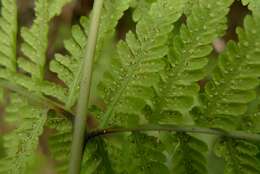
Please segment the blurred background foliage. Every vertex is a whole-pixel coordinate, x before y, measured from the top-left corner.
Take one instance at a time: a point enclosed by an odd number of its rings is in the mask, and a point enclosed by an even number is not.
[[[61,53],[66,54],[66,50],[65,50],[63,45],[63,41],[71,37],[71,33],[70,33],[72,25],[79,23],[80,16],[88,15],[92,8],[93,4],[93,0],[72,0],[72,2],[66,5],[63,9],[61,14],[53,19],[50,24],[49,41],[49,46],[46,55],[49,61],[53,58],[55,53]],[[240,0],[235,0],[232,6],[228,15],[228,30],[223,38],[218,38],[213,44],[215,51],[211,56],[209,65],[207,70],[211,71],[215,64],[218,54],[224,50],[227,41],[232,40],[237,41],[237,35],[235,31],[237,26],[242,26],[245,15],[250,14],[250,12],[247,7],[241,4]],[[51,174],[55,174],[53,167],[54,163],[51,159],[49,154],[47,142],[48,136],[51,131],[46,129],[44,134],[40,137],[40,143],[38,148],[38,152],[35,157],[35,164],[31,170],[27,173]],[[19,25],[19,29],[23,26],[30,26],[35,16],[34,11],[34,0],[17,0],[18,4]],[[130,9],[126,11],[124,15],[120,20],[117,27],[117,31],[116,40],[123,39],[127,31],[135,29],[135,23],[133,19],[133,9]],[[209,165],[210,174],[223,174],[223,162],[216,157],[212,154],[209,154],[209,158],[211,158]],[[1,139],[1,134],[7,132],[10,128],[4,124],[3,120],[4,110],[4,102],[0,106],[0,159],[4,154]],[[57,79],[55,74],[48,71],[46,77],[56,82]],[[21,42],[21,38],[18,38],[18,58],[22,52],[19,52],[19,46]],[[199,81],[202,87],[205,83],[206,79]],[[211,141],[209,136],[205,138]],[[147,0],[150,1],[155,1],[153,0]],[[185,19],[185,16],[182,17]]]

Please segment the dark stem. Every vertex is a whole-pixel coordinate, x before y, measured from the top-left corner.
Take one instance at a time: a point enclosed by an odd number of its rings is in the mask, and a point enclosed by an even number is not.
[[[180,132],[190,133],[207,134],[214,135],[222,137],[227,137],[237,139],[241,139],[260,142],[260,135],[258,134],[250,133],[246,133],[242,131],[227,131],[219,129],[210,128],[206,128],[191,126],[165,125],[167,124],[163,125],[143,125],[139,127],[125,128],[112,128],[102,129],[91,132],[87,134],[86,141],[87,142],[96,137],[98,137],[106,135],[122,133],[129,132],[149,132],[153,131]]]
[[[198,133],[215,135],[241,139],[257,141],[260,141],[260,135],[247,133],[240,131],[235,131],[229,132],[222,130],[219,129],[205,128],[186,126],[168,125],[146,125],[135,128],[112,128],[102,129],[88,133],[87,136],[87,141],[91,140],[93,138],[104,135],[111,134],[127,132],[135,132],[156,131],[160,131],[179,132],[183,132]],[[70,110],[65,109],[63,105],[53,101],[41,95],[35,94],[22,87],[19,86],[5,80],[0,80],[0,86],[10,90],[18,93],[23,96],[27,98],[30,103],[37,105],[42,106],[53,109],[56,111],[61,112],[71,120],[73,119],[75,114]]]

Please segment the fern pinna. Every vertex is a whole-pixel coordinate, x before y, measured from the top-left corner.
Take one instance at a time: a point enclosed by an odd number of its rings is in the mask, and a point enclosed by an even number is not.
[[[4,107],[4,119],[5,131],[0,132],[0,173],[18,174],[39,172],[36,162],[40,155],[40,149],[47,146],[47,151],[41,159],[51,159],[55,173],[65,174],[72,171],[79,166],[81,174],[146,174],[220,174],[260,174],[259,152],[260,132],[259,88],[260,66],[260,0],[242,0],[241,3],[251,11],[244,19],[243,26],[236,28],[238,41],[228,40],[224,51],[218,54],[214,52],[213,41],[224,36],[228,27],[228,13],[234,0],[97,0],[101,6],[94,6],[89,16],[82,16],[71,28],[71,35],[64,43],[65,53],[56,52],[53,58],[47,58],[50,23],[55,16],[59,15],[65,5],[75,3],[69,0],[34,0],[35,18],[30,27],[20,27],[18,20],[18,2],[11,0],[1,0],[0,34],[0,101]],[[91,92],[89,105],[82,108],[88,111],[88,127],[85,131],[84,149],[78,149],[83,159],[76,166],[68,164],[75,152],[70,148],[73,141],[73,131],[79,126],[73,121],[77,116],[76,107],[81,96],[80,90],[87,87]],[[82,86],[84,78],[86,47],[90,45],[96,47],[93,59],[93,67],[92,82]],[[118,37],[118,27],[124,14],[130,15],[133,22],[131,29],[122,37]],[[56,80],[47,80],[49,72],[56,73]],[[93,19],[100,19],[99,29],[93,27]],[[210,166],[216,161],[219,169],[216,173]],[[95,13],[96,8],[100,8],[102,14]],[[93,31],[98,33],[97,38],[93,38]],[[205,80],[206,86],[197,82]],[[48,142],[41,141],[47,137]]]

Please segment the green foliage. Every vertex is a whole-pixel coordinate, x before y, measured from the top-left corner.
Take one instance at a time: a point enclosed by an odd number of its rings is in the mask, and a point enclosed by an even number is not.
[[[24,173],[27,169],[33,162],[33,157],[38,145],[38,137],[42,134],[44,125],[47,117],[47,109],[42,108],[38,107],[34,107],[30,104],[23,98],[17,94],[13,94],[9,105],[6,109],[6,121],[9,125],[13,127],[13,130],[4,136],[4,144],[6,157],[0,161],[0,173],[10,173],[15,174]]]
[[[103,174],[108,173],[110,174],[115,173],[115,172],[111,165],[110,158],[106,149],[106,145],[104,141],[101,139],[98,138],[91,143],[87,144],[82,163],[82,169],[81,173],[84,174]]]
[[[162,82],[158,85],[157,90],[159,97],[156,97],[153,108],[153,115],[148,116],[150,121],[174,121],[173,117],[177,118],[181,115],[183,120],[187,121],[188,113],[190,109],[194,106],[197,94],[200,88],[196,81],[203,79],[205,75],[205,67],[207,64],[208,60],[207,56],[212,52],[212,41],[218,37],[223,35],[226,28],[226,16],[228,12],[228,8],[231,4],[232,0],[219,0],[217,4],[214,0],[205,1],[199,0],[193,4],[191,12],[189,15],[185,25],[183,24],[180,28],[179,34],[173,36],[172,40],[170,40],[170,49],[168,55],[168,66],[163,74]]]
[[[144,174],[148,173],[153,174],[161,173],[164,174],[168,174],[169,170],[165,164],[166,160],[166,156],[162,152],[164,148],[162,144],[159,139],[153,136],[149,136],[145,134],[138,133],[134,133],[130,135],[123,138],[125,139],[121,144],[121,146],[114,143],[109,144],[108,149],[109,156],[112,162],[112,165],[115,169],[115,173],[124,173],[129,174],[133,173]],[[123,157],[129,157],[127,158],[121,158]]]
[[[48,23],[56,14],[60,12],[61,9],[69,0],[41,1],[35,1],[35,9],[36,17],[33,24],[31,28],[24,27],[21,31],[21,35],[24,41],[22,44],[21,49],[25,57],[19,58],[18,61],[19,68],[30,74],[31,78],[34,83],[28,83],[24,81],[22,85],[29,89],[37,92],[41,92],[47,95],[51,95],[63,101],[65,96],[63,91],[59,87],[52,83],[44,81],[46,64],[46,54],[48,43],[48,33],[49,27]]]
[[[240,140],[228,139],[230,140],[221,140],[215,145],[216,153],[219,156],[224,158],[227,163],[225,169],[225,174],[256,174],[260,173],[260,163],[259,159],[256,158],[256,156],[259,151],[257,146],[251,143]]]
[[[66,56],[59,54],[56,55],[54,60],[51,63],[50,69],[58,74],[59,78],[65,83],[68,89],[68,93],[65,105],[67,108],[71,108],[75,103],[78,96],[79,88],[79,82],[81,78],[82,62],[81,64],[83,58],[85,54],[85,47],[87,43],[88,33],[89,21],[88,17],[82,17],[79,25],[72,26],[72,36],[69,40],[65,41],[65,47],[71,55]],[[118,21],[123,14],[124,11],[128,8],[129,4],[129,0],[122,1],[114,0],[110,0],[105,2],[104,6],[104,10],[101,21],[100,28],[99,37],[97,43],[97,53],[96,58],[97,64],[102,61],[101,59],[101,55],[104,50],[104,45],[107,45],[114,35],[116,26]],[[94,77],[99,78],[95,76],[101,75],[99,74],[103,72],[97,71],[99,72],[94,72]]]
[[[208,147],[206,143],[195,137],[185,134],[177,134],[177,142],[178,142],[174,150],[172,157],[173,166],[172,173],[185,174],[203,174],[207,173],[207,164],[206,153],[208,149]]]
[[[9,80],[28,89],[28,90],[53,96],[63,101],[65,96],[64,91],[60,87],[53,83],[44,80],[45,75],[46,61],[46,54],[48,43],[48,30],[49,28],[48,23],[55,15],[59,13],[63,5],[70,0],[41,1],[39,0],[35,2],[35,9],[36,17],[31,28],[30,29],[26,27],[22,28],[21,33],[22,37],[24,41],[22,44],[21,49],[24,54],[24,57],[17,59],[16,56],[17,25],[17,9],[15,1],[11,1],[3,0],[3,6],[1,30],[1,35],[4,38],[1,42],[1,53],[3,61],[1,61],[1,65],[4,67],[0,72],[0,77],[4,79]],[[20,73],[16,73],[18,67],[25,71],[30,77],[24,74]]]
[[[27,59],[19,59],[19,67],[30,74],[33,79],[37,79],[40,83],[43,79],[45,74],[44,70],[46,62],[46,56],[45,56],[48,44],[48,27],[49,29],[48,23],[58,12],[59,14],[60,8],[69,0],[57,1],[35,1],[35,9],[36,17],[33,24],[31,28],[22,28],[21,34],[23,39],[24,39],[24,43],[22,44],[21,49],[23,52]]]
[[[70,146],[72,139],[72,127],[71,122],[67,119],[58,115],[55,113],[49,113],[48,115],[47,126],[52,129],[54,133],[50,135],[48,143],[49,145],[50,152],[52,156],[56,163],[56,168],[57,173],[61,174],[69,172],[68,171],[68,166],[67,166],[70,155]]]
[[[236,129],[240,124],[241,116],[246,113],[248,104],[255,99],[256,95],[255,89],[259,84],[259,64],[260,52],[259,48],[260,38],[259,34],[260,24],[258,21],[260,20],[259,15],[247,16],[244,21],[244,29],[240,28],[237,29],[239,40],[237,44],[232,41],[228,42],[227,48],[224,53],[219,56],[218,64],[213,73],[212,78],[207,85],[205,93],[206,97],[204,107],[205,105],[205,116],[207,119],[206,124],[210,124],[211,126],[229,129]],[[256,13],[260,13],[257,10]]]
[[[105,74],[105,78],[99,86],[103,99],[107,105],[107,109],[102,119],[101,124],[103,127],[111,123],[125,126],[139,123],[139,119],[142,110],[149,101],[154,95],[151,87],[159,82],[160,78],[158,72],[164,69],[165,64],[163,58],[166,54],[168,49],[167,44],[168,36],[173,27],[172,25],[180,16],[185,3],[184,1],[163,0],[152,4],[151,8],[136,25],[136,34],[129,32],[126,36],[126,41],[120,41],[117,46],[117,54],[111,60],[112,65],[108,72]]]
[[[1,40],[0,42],[1,52],[0,74],[1,80],[7,80],[14,84],[20,85],[31,90],[39,93],[48,91],[49,82],[44,82],[45,54],[47,49],[48,39],[48,23],[53,16],[59,13],[61,8],[67,1],[36,1],[36,18],[31,29],[23,28],[21,33],[25,42],[22,45],[22,50],[27,59],[17,59],[16,55],[17,39],[17,12],[16,1],[2,0],[2,13],[0,29]],[[5,157],[0,162],[0,173],[9,173],[13,174],[28,173],[28,168],[35,163],[34,162],[35,153],[37,149],[39,141],[39,136],[42,134],[44,125],[47,118],[47,113],[49,109],[40,106],[36,106],[20,95],[13,93],[10,96],[10,103],[6,109],[5,122],[12,130],[5,134],[3,138],[5,150]],[[31,78],[23,73],[18,73],[18,69],[17,65],[28,73],[30,73]],[[59,95],[59,93],[55,88],[50,86],[53,91]]]
[[[123,129],[148,123],[154,126],[163,123],[208,128],[213,132],[223,128],[229,136],[229,131],[242,131],[252,133],[259,133],[260,114],[260,94],[259,90],[260,64],[260,1],[254,0],[241,0],[251,12],[245,17],[243,26],[237,28],[238,41],[228,41],[225,51],[216,56],[212,44],[214,40],[225,35],[227,28],[227,17],[232,0],[105,0],[101,15],[100,28],[97,41],[91,90],[91,105],[89,111],[93,120],[88,120],[88,132],[110,127],[99,134],[104,134],[119,127]],[[21,174],[38,171],[37,148],[43,145],[38,141],[45,128],[50,132],[48,139],[48,150],[54,163],[56,172],[62,174],[67,173],[72,139],[72,120],[74,116],[74,107],[77,103],[82,73],[82,61],[85,55],[90,25],[89,16],[82,16],[77,24],[71,27],[71,37],[63,42],[67,53],[56,53],[49,63],[47,57],[50,23],[55,16],[60,14],[62,9],[71,0],[35,0],[35,18],[31,26],[19,28],[17,20],[17,3],[12,0],[2,0],[0,23],[0,101],[6,105],[4,117],[6,129],[0,141],[3,141],[4,151],[0,158],[0,173]],[[260,174],[259,146],[254,142],[225,137],[210,138],[201,134],[197,135],[182,131],[162,133],[157,131],[146,132],[140,129],[140,131],[94,137],[86,142],[81,167],[82,174],[187,174],[206,174],[212,172],[208,165],[210,161],[209,154],[214,153],[225,165],[225,174]],[[125,15],[130,15],[135,23],[134,30],[128,31],[124,37],[117,38],[119,20]],[[218,64],[212,70],[208,70],[209,58],[215,56]],[[49,70],[57,74],[57,79],[50,81],[46,75]],[[199,85],[199,80],[205,80],[206,86]],[[19,42],[18,33],[21,34],[21,46]]]
[[[5,70],[9,72],[15,72],[16,70],[16,47],[17,27],[17,9],[16,2],[12,0],[3,0],[1,1],[2,5],[0,23],[0,38],[1,36],[0,45],[0,75],[1,77],[5,76]]]
[[[147,11],[149,11],[150,7],[153,2],[155,2],[155,0],[146,0],[140,1],[136,0],[132,0],[132,4],[130,5],[134,8],[133,19],[136,22],[143,17],[141,16],[146,14],[144,13]]]

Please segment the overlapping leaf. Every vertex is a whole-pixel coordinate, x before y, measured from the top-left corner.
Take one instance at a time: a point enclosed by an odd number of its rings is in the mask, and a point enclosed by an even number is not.
[[[46,60],[46,56],[48,43],[48,39],[49,23],[52,18],[59,13],[64,5],[71,0],[42,1],[38,0],[35,3],[35,9],[36,17],[31,28],[24,27],[21,31],[21,34],[24,41],[22,44],[21,49],[24,55],[24,56],[18,59],[18,64],[20,68],[30,75],[31,78],[27,78],[24,76],[16,78],[15,81],[22,86],[32,91],[52,96],[62,101],[66,100],[65,99],[65,92],[62,88],[55,84],[45,80]]]
[[[139,133],[134,133],[125,137],[125,141],[122,141],[122,144],[118,144],[117,142],[107,142],[107,148],[110,159],[115,172],[113,173],[124,174],[122,173],[129,174],[133,173],[144,174],[155,174],[159,173],[164,174],[170,174],[169,170],[166,165],[166,157],[163,153],[164,148],[163,144],[159,140],[159,139],[153,136],[149,136],[145,134]],[[129,158],[123,158],[127,156]]]
[[[82,60],[85,54],[85,48],[87,43],[89,23],[89,19],[86,17],[81,17],[80,25],[76,25],[72,27],[72,38],[66,41],[65,42],[65,47],[71,55],[67,56],[64,56],[60,54],[57,54],[55,60],[51,62],[51,66],[50,67],[52,71],[57,73],[59,77],[66,85],[68,89],[68,95],[65,106],[68,108],[72,107],[75,103],[76,98],[77,99],[79,87],[79,82],[81,78]],[[99,79],[99,77],[103,74],[98,67],[98,63],[102,63],[103,60],[100,60],[104,51],[108,44],[112,44],[112,39],[115,33],[115,28],[119,20],[123,14],[125,10],[129,8],[129,0],[122,1],[114,0],[105,1],[101,19],[99,34],[97,44],[97,52],[96,56],[97,62],[95,66],[94,75],[94,81]],[[94,84],[94,90],[96,83],[92,83]]]
[[[114,168],[111,163],[111,159],[107,151],[107,145],[104,140],[100,139],[102,138],[98,138],[93,140],[86,145],[86,147],[83,160],[82,163],[82,168],[81,173],[84,174],[111,174],[116,173],[113,168]]]
[[[169,66],[164,73],[163,78],[163,82],[159,85],[157,90],[158,94],[154,103],[153,114],[148,116],[148,119],[153,122],[162,121],[173,122],[181,117],[182,121],[187,121],[188,113],[189,111],[195,103],[195,99],[200,88],[197,82],[205,77],[205,67],[208,61],[207,57],[213,50],[212,45],[213,41],[218,37],[222,36],[225,32],[227,19],[226,18],[229,8],[233,0],[219,0],[216,4],[216,0],[210,0],[206,1],[202,0],[198,0],[193,2],[191,12],[187,17],[186,23],[181,26],[179,34],[173,32],[173,38],[170,44],[171,48],[168,55]]]
[[[217,155],[224,158],[226,162],[225,173],[226,174],[256,174],[260,173],[260,163],[259,159],[256,158],[256,156],[259,151],[257,146],[252,143],[240,140],[228,139],[224,139],[219,141],[220,142],[215,145],[215,150]]]
[[[5,76],[3,68],[7,70],[8,71],[16,72],[16,47],[17,27],[17,9],[16,2],[12,0],[3,0],[1,1],[2,5],[1,11],[0,26],[0,63],[1,67],[0,71],[1,77]]]
[[[57,173],[61,174],[68,173],[68,167],[70,155],[70,150],[72,139],[72,123],[67,119],[60,115],[56,113],[49,113],[48,116],[47,125],[48,127],[53,129],[54,132],[51,134],[48,140],[49,147],[52,158],[55,160]]]
[[[212,79],[206,86],[206,101],[205,106],[206,110],[204,114],[207,119],[207,124],[210,123],[210,125],[227,129],[232,129],[239,127],[239,122],[241,117],[247,110],[248,103],[255,99],[256,95],[255,89],[259,84],[258,78],[260,77],[260,62],[259,64],[260,56],[260,51],[259,47],[260,39],[259,31],[260,21],[259,10],[253,10],[253,16],[247,16],[244,21],[244,29],[238,28],[237,31],[239,38],[239,44],[230,41],[225,52],[220,55],[217,66],[213,74]],[[255,3],[259,6],[259,3]]]
[[[182,134],[178,133],[180,134],[176,134],[177,138],[178,141],[172,156],[173,166],[172,173],[181,174],[204,174],[208,173],[207,170],[207,162],[206,153],[208,149],[208,147],[206,143],[199,139],[193,136],[191,136],[187,134]]]
[[[21,174],[25,173],[27,168],[33,161],[34,154],[37,148],[38,144],[38,137],[42,134],[44,125],[47,117],[47,110],[39,107],[34,107],[28,103],[25,99],[20,96],[14,93],[12,96],[10,105],[7,107],[6,112],[7,112],[5,117],[8,124],[13,127],[12,131],[4,135],[3,140],[4,138],[5,156],[0,162],[0,173],[4,173]]]
[[[185,3],[184,1],[164,0],[159,0],[151,5],[151,9],[138,21],[136,28],[136,34],[129,32],[126,36],[126,41],[120,41],[117,46],[117,55],[112,58],[112,65],[109,71],[105,75],[104,80],[100,83],[99,88],[102,96],[107,106],[104,116],[103,115],[101,126],[105,126],[109,123],[118,124],[124,126],[132,124],[137,124],[143,108],[153,96],[153,92],[151,87],[159,82],[160,77],[158,73],[163,69],[165,65],[163,59],[167,52],[167,42],[169,33],[171,32],[173,28],[172,24],[177,21],[181,14]]]

